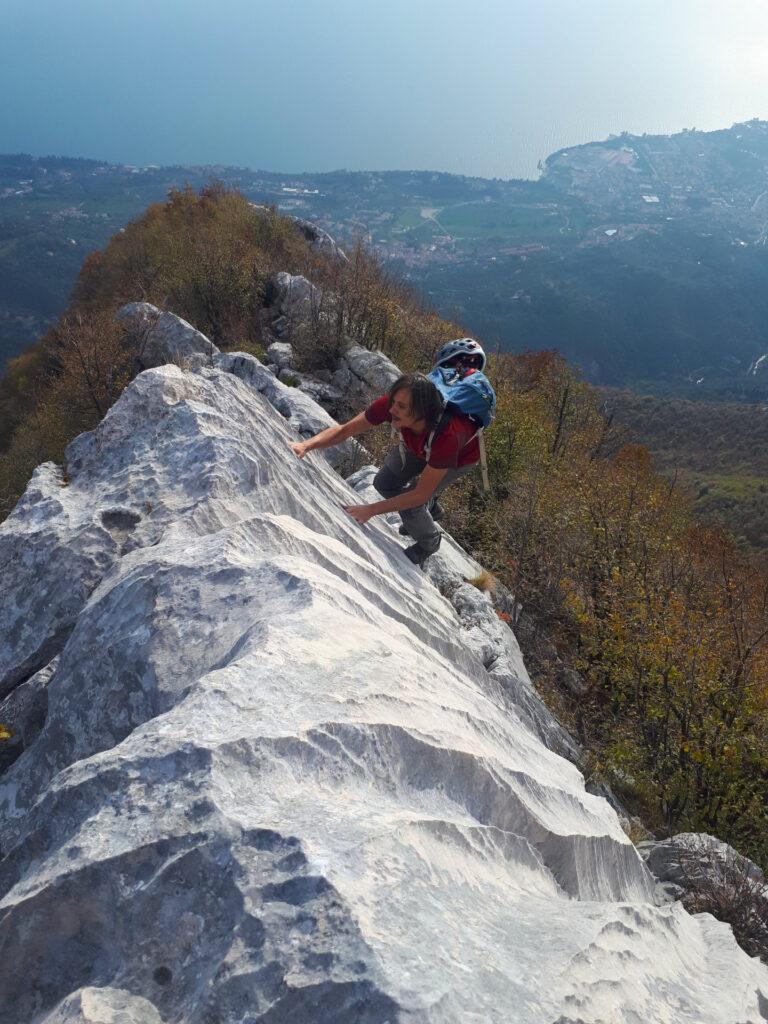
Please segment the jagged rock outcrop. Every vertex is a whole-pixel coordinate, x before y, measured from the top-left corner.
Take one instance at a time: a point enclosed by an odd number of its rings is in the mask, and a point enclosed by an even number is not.
[[[142,368],[150,368],[173,362],[186,366],[212,364],[214,357],[219,354],[219,349],[205,336],[186,321],[170,312],[162,312],[150,303],[137,302],[124,305],[116,315],[116,319],[129,327],[133,331],[142,335],[138,357]]]
[[[280,271],[273,280],[266,322],[267,333],[278,340],[268,347],[268,357],[275,366],[279,375],[290,375],[316,400],[331,406],[338,401],[337,395],[343,395],[348,402],[357,403],[366,401],[373,395],[385,392],[401,374],[399,368],[383,353],[367,349],[347,338],[343,342],[335,371],[327,382],[312,381],[304,374],[298,373],[293,365],[293,351],[288,341],[301,327],[329,317],[335,308],[335,296],[326,295],[305,277]]]
[[[268,363],[274,366],[276,371],[282,370],[293,366],[293,349],[290,343],[284,342],[274,342],[268,346],[266,352]]]
[[[345,393],[351,402],[365,402],[375,395],[386,393],[401,374],[399,368],[383,353],[366,349],[359,345],[351,344],[339,360],[338,367],[330,382]]]
[[[764,874],[758,865],[740,854],[728,844],[706,833],[679,833],[666,839],[658,841],[649,840],[638,844],[638,850],[658,883],[663,894],[669,898],[680,899],[687,892],[715,891],[719,888],[733,886],[735,878],[740,875],[754,885],[756,895],[763,889],[762,901],[768,903],[768,892],[765,888]]]
[[[163,312],[155,306],[145,301],[135,301],[127,304],[120,308],[116,314],[115,319],[124,324],[132,333],[146,332],[155,324]]]
[[[329,234],[314,223],[297,217],[291,217],[298,229],[309,242],[312,249],[323,254],[335,262],[348,263],[348,257]]]
[[[344,1024],[649,1021],[712,1024],[768,1021],[768,970],[738,950],[727,925],[652,901],[652,880],[607,802],[587,793],[577,768],[541,743],[547,735],[516,646],[485,597],[468,590],[463,578],[478,570],[447,540],[425,577],[404,558],[394,526],[379,520],[360,528],[340,507],[360,499],[318,452],[298,461],[289,447],[297,425],[309,423],[309,397],[283,385],[252,357],[228,353],[188,372],[175,365],[148,370],[135,379],[96,430],[75,440],[66,453],[66,473],[48,464],[38,469],[21,503],[0,529],[0,676],[8,693],[50,665],[45,721],[39,734],[0,778],[0,1023],[94,1021]],[[372,471],[353,479],[363,493]]]
[[[295,275],[282,271],[275,276],[269,296],[270,314],[268,320],[268,329],[278,340],[289,339],[304,323],[309,323],[320,314],[323,298],[322,292],[305,277],[301,275]]]

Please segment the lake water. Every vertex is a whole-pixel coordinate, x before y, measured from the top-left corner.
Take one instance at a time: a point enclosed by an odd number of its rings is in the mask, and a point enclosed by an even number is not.
[[[627,130],[634,133],[719,128],[757,116],[768,117],[768,5],[762,0],[674,0],[581,0],[393,0],[375,5],[343,0],[324,5],[308,0],[281,5],[254,0],[220,0],[213,18],[208,0],[136,0],[128,6],[91,1],[3,0],[3,30],[0,36],[0,151],[85,156],[132,164],[223,164],[282,171],[434,169],[488,177],[536,177],[538,161],[557,149]]]

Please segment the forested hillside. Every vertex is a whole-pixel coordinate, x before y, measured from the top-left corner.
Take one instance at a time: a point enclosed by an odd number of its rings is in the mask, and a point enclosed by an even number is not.
[[[691,492],[695,517],[702,522],[724,526],[744,549],[759,554],[768,554],[768,408],[761,404],[707,403],[605,390],[608,405],[615,413],[616,421],[626,426],[628,436],[647,445],[659,469],[669,476],[674,476]]]

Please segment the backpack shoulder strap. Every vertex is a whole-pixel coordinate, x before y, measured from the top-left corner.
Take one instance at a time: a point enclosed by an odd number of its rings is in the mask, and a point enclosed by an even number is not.
[[[448,407],[443,413],[435,428],[431,432],[427,440],[425,447],[425,460],[428,462],[431,455],[431,451],[434,439],[448,424],[455,414]],[[464,444],[460,450],[462,451],[477,437],[481,437],[484,429],[481,423],[477,428],[475,432]],[[477,425],[476,418],[469,417],[475,425]]]
[[[452,413],[445,407],[436,425],[430,433],[427,440],[424,453],[426,462],[429,462],[433,442],[435,438],[448,424],[452,418]]]

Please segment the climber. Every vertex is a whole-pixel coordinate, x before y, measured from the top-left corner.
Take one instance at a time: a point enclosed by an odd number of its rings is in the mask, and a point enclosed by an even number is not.
[[[302,459],[309,451],[331,447],[387,421],[400,433],[400,444],[390,452],[372,483],[384,500],[370,504],[344,506],[345,511],[361,525],[374,516],[394,511],[400,512],[402,522],[401,531],[415,542],[404,551],[410,560],[421,567],[428,556],[438,550],[442,536],[434,522],[443,515],[436,499],[450,484],[470,471],[479,461],[478,422],[457,409],[453,402],[446,410],[446,398],[433,380],[422,374],[400,376],[386,394],[376,399],[360,414],[340,426],[328,428],[308,440],[290,445],[297,456]],[[466,376],[485,367],[485,355],[478,343],[467,338],[443,345],[437,355],[435,366]]]

